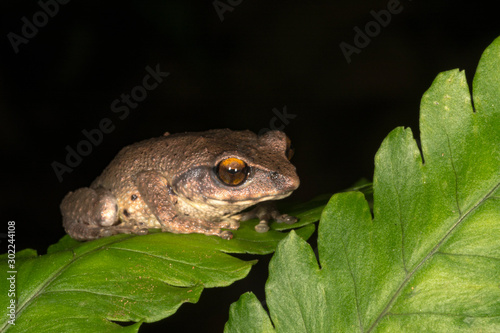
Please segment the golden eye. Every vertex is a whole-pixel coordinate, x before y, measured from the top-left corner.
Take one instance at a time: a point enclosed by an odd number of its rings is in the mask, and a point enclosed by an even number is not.
[[[286,147],[285,154],[288,160],[291,160],[294,154],[294,149],[291,143],[291,141],[287,136],[286,138]]]
[[[227,158],[219,163],[216,169],[217,174],[220,180],[227,185],[234,186],[241,185],[247,178],[249,172],[249,168],[245,162],[239,159],[235,158]]]

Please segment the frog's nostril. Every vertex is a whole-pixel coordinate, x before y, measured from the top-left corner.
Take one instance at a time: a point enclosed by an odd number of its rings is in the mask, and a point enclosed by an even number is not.
[[[271,180],[278,191],[283,191],[287,192],[289,191],[293,191],[298,188],[299,184],[299,180],[298,177],[284,175],[278,172],[269,172],[269,179]]]

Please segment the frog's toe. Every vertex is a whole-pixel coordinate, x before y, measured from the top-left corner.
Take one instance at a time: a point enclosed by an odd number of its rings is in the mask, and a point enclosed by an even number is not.
[[[255,226],[255,230],[259,233],[264,233],[270,230],[268,223],[266,222],[268,221],[262,220]]]
[[[229,240],[233,238],[233,234],[229,231],[227,230],[222,231],[219,235],[219,237],[221,237],[223,239]]]
[[[146,228],[138,228],[134,229],[133,233],[137,235],[145,235],[149,233],[149,230]]]
[[[99,233],[99,237],[109,237],[115,235],[116,233],[113,229],[107,228],[103,228],[105,229],[101,229]]]
[[[289,214],[283,214],[276,217],[275,220],[279,223],[293,224],[297,222],[298,220],[296,217],[288,215]]]
[[[227,229],[236,230],[240,227],[240,223],[238,220],[232,219],[229,219],[225,220],[219,224],[220,228]]]

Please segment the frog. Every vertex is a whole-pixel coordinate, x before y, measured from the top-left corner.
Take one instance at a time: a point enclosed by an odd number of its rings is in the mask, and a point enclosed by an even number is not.
[[[238,229],[241,222],[255,218],[259,221],[255,228],[256,232],[263,233],[268,231],[270,221],[292,224],[298,221],[296,217],[280,213],[273,202],[287,197],[300,186],[300,181],[294,165],[290,162],[294,151],[288,136],[282,131],[274,130],[259,134],[246,130],[215,129],[201,132],[166,133],[162,136],[137,142],[123,148],[97,178],[90,185],[70,192],[64,197],[60,205],[64,229],[74,240],[87,241],[123,233],[141,235],[148,234],[152,228],[176,234],[188,234],[195,233],[218,237],[228,240],[233,238],[233,231]]]

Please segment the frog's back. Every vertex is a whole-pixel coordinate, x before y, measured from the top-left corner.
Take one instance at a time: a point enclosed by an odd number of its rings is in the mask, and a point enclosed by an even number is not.
[[[159,171],[168,181],[176,172],[182,172],[196,164],[210,164],[213,158],[225,151],[231,151],[248,149],[249,156],[258,144],[257,135],[249,131],[232,131],[228,129],[220,129],[203,132],[187,132],[170,135],[167,133],[163,136],[142,141],[123,148],[101,174],[92,184],[93,188],[102,187],[113,190],[120,187],[124,183],[132,181],[134,176],[141,171]]]
[[[166,141],[169,138],[164,136],[145,140],[132,144],[123,148],[119,152],[111,162],[104,170],[100,176],[95,179],[91,186],[93,188],[102,187],[112,189],[121,183],[130,181],[132,177],[140,171],[151,170],[157,170],[161,163],[160,159],[166,155],[161,151],[167,149]]]

